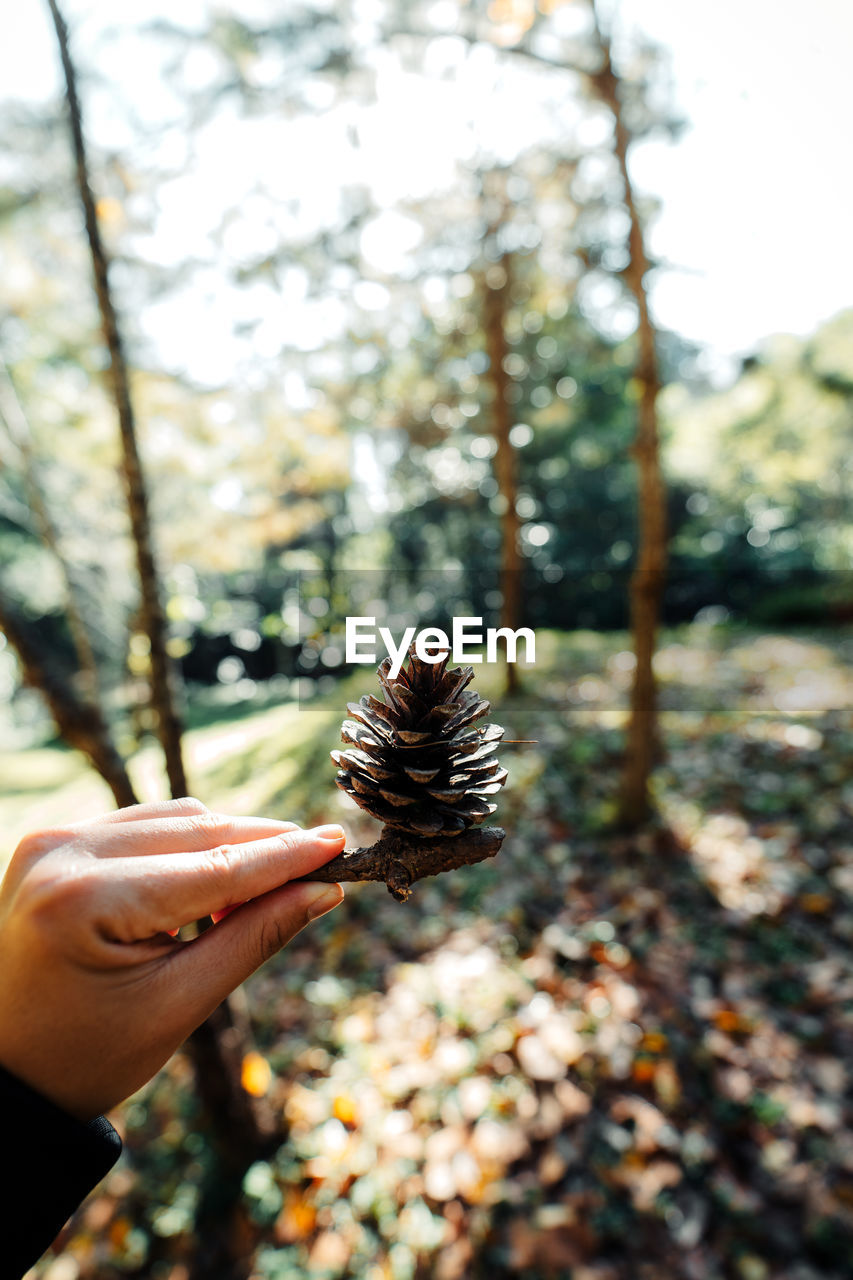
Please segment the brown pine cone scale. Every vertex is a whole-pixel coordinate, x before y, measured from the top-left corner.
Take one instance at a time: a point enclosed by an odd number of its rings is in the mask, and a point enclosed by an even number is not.
[[[386,701],[367,695],[347,707],[350,717],[343,722],[341,735],[347,749],[330,753],[338,768],[336,783],[369,813],[391,827],[424,837],[455,835],[483,821],[497,806],[487,798],[497,793],[508,775],[494,756],[504,731],[500,726],[473,727],[489,711],[489,703],[467,688],[474,675],[470,666],[447,670],[447,655],[434,665],[420,660],[412,647],[408,655],[408,666],[391,678],[391,658],[384,659],[377,673]]]

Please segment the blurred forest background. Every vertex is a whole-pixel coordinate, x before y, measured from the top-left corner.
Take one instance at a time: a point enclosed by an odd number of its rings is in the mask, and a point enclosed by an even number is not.
[[[654,305],[655,281],[678,268],[652,251],[659,203],[634,181],[632,155],[690,130],[673,88],[672,58],[611,6],[580,0],[242,0],[125,7],[69,0],[65,74],[43,101],[6,97],[0,129],[0,854],[5,861],[25,831],[139,799],[191,792],[215,807],[310,822],[341,819],[356,844],[370,842],[376,827],[334,788],[329,760],[347,699],[375,691],[372,669],[345,664],[344,617],[369,614],[395,631],[468,615],[538,631],[535,667],[480,667],[475,682],[516,744],[501,752],[511,776],[496,816],[509,833],[498,861],[421,884],[405,907],[368,884],[255,977],[116,1118],[127,1153],[33,1275],[62,1280],[96,1277],[416,1280],[503,1276],[584,1280],[839,1280],[853,1268],[853,1151],[849,1131],[853,913],[853,573],[853,310],[840,310],[806,335],[771,334],[735,361],[662,324]],[[61,67],[62,16],[46,2],[43,56]]]

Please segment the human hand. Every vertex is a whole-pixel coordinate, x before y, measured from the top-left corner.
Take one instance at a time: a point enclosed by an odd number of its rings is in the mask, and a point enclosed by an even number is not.
[[[197,1025],[240,983],[311,920],[333,908],[343,897],[341,886],[286,882],[310,873],[343,850],[344,834],[339,826],[303,831],[293,824],[255,817],[234,818],[211,812],[195,799],[125,808],[96,819],[29,835],[16,849],[0,888],[0,1064],[83,1121],[111,1108],[146,1082]],[[173,937],[179,927],[208,915],[217,923],[190,942]]]

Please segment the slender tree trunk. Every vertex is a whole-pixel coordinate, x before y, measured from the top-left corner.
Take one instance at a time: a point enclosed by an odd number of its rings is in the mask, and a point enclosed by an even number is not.
[[[64,73],[79,195],[82,203],[103,332],[109,353],[112,391],[117,409],[123,455],[123,471],[140,584],[142,622],[150,643],[151,695],[173,798],[188,794],[181,747],[182,726],[175,705],[171,666],[166,649],[166,623],[159,592],[159,580],[152,542],[147,493],[139,457],[127,366],[108,279],[108,260],[100,234],[87,163],[75,70],[70,56],[67,29],[55,0],[47,0],[55,27]],[[186,1048],[195,1068],[198,1089],[210,1126],[213,1145],[220,1156],[229,1151],[244,1168],[265,1148],[267,1137],[252,1101],[244,1091],[234,1062],[239,1063],[249,1043],[236,1025],[231,1002],[227,1001],[188,1040]],[[196,1268],[195,1275],[217,1279],[242,1275],[246,1268],[234,1252],[235,1232],[223,1231],[218,1244],[205,1256],[203,1269]],[[226,1197],[217,1204],[218,1215],[237,1220],[241,1182],[228,1171]],[[199,1231],[212,1226],[202,1211]],[[232,1027],[233,1034],[223,1035],[223,1027]],[[222,1106],[223,1088],[229,1103]]]
[[[614,117],[615,151],[623,181],[624,199],[630,222],[629,242],[630,260],[624,276],[638,309],[636,378],[640,388],[637,433],[632,451],[638,467],[638,543],[635,565],[630,584],[630,614],[636,662],[630,702],[625,759],[618,816],[624,825],[636,826],[648,815],[650,807],[648,784],[658,744],[658,724],[653,659],[667,564],[666,490],[660,460],[657,402],[660,384],[655,328],[649,312],[646,284],[649,263],[628,164],[631,135],[624,121],[617,76],[613,70],[609,43],[598,28],[603,60],[602,69],[591,77],[596,91]]]
[[[196,1250],[189,1272],[189,1280],[244,1280],[252,1270],[252,1257],[246,1255],[245,1222],[241,1206],[243,1178],[251,1164],[272,1154],[282,1140],[280,1121],[263,1099],[254,1099],[241,1087],[242,1059],[251,1040],[251,1026],[241,991],[224,1001],[192,1035],[185,1047],[193,1064],[203,1113],[209,1125],[210,1141],[216,1157],[204,1180],[195,1219]]]
[[[111,388],[117,410],[122,448],[124,480],[140,584],[142,619],[150,643],[151,695],[172,795],[178,797],[188,794],[181,748],[182,727],[176,708],[171,665],[166,646],[167,628],[159,590],[159,581],[152,541],[147,492],[139,456],[126,360],[108,279],[108,259],[101,237],[89,175],[75,71],[69,52],[67,28],[55,0],[48,1],[56,32],[64,74],[78,190],[84,212],[86,230],[91,256],[95,288],[105,342],[109,352]]]
[[[20,401],[10,373],[4,361],[0,358],[0,415],[5,422],[11,439],[21,455],[28,499],[44,545],[54,555],[63,580],[65,609],[72,641],[76,654],[81,684],[87,698],[97,705],[104,720],[97,665],[88,629],[78,602],[78,592],[67,560],[62,550],[58,532],[47,505],[39,479],[38,466],[29,423]]]
[[[56,668],[56,661],[32,625],[0,594],[0,628],[18,655],[25,682],[43,694],[63,740],[84,753],[110,788],[119,807],[135,804],[137,800],[123,760],[113,744],[109,729],[97,704],[81,698],[74,690],[68,673],[60,673]]]
[[[520,626],[521,594],[523,564],[519,545],[520,521],[516,510],[518,493],[518,464],[516,452],[510,440],[510,432],[513,424],[510,404],[507,395],[511,380],[505,369],[505,360],[509,350],[506,334],[506,317],[509,306],[512,259],[506,252],[491,270],[500,272],[500,282],[490,284],[487,271],[484,283],[484,324],[492,397],[492,425],[497,445],[494,468],[499,493],[503,500],[501,531],[500,587],[502,598],[500,625],[516,631]],[[506,662],[507,693],[515,693],[519,688],[518,669],[516,663]]]

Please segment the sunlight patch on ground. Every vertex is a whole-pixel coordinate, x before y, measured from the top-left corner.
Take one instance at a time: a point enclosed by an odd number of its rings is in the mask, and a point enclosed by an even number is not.
[[[778,635],[764,635],[734,647],[725,654],[727,661],[756,680],[758,687],[750,690],[744,704],[744,711],[776,711],[784,714],[814,716],[853,705],[853,669],[839,661],[838,656],[826,644]]]
[[[248,743],[248,735],[244,727],[224,734],[208,737],[202,741],[196,741],[192,746],[190,754],[192,763],[198,768],[202,768],[207,765],[244,748]]]
[[[293,781],[297,773],[298,767],[296,760],[285,758],[273,765],[260,769],[242,785],[223,789],[217,792],[216,807],[238,814],[260,814],[281,818],[283,814],[271,812],[272,799],[286,789]]]
[[[3,791],[10,794],[33,795],[53,790],[64,785],[76,777],[79,772],[79,758],[75,752],[51,747],[29,749],[26,751],[0,752],[0,775],[3,781]]]
[[[799,834],[794,823],[775,823],[772,834],[762,839],[742,816],[732,812],[704,813],[698,805],[673,795],[660,798],[663,814],[681,843],[688,849],[698,872],[723,906],[742,918],[764,914],[776,915],[796,891],[797,879],[788,861]]]
[[[23,836],[34,830],[84,820],[105,812],[114,807],[111,793],[100,777],[86,767],[83,757],[75,753],[48,748],[16,753],[12,760],[0,755],[0,772],[5,784],[12,771],[6,769],[7,763],[14,767],[18,787],[0,794],[0,875]],[[32,777],[32,785],[24,787],[26,777]]]
[[[188,732],[185,737],[185,756],[191,789],[205,802],[227,811],[250,813],[263,808],[268,795],[292,781],[297,765],[288,756],[304,737],[311,737],[314,717],[304,719],[295,703],[249,716],[237,726],[232,723],[217,724]],[[0,872],[23,836],[32,830],[95,817],[115,807],[111,792],[79,753],[52,746],[0,754]],[[160,748],[150,741],[130,759],[128,767],[135,790],[141,801],[161,800],[169,793]],[[218,781],[213,789],[210,776],[215,767],[243,755],[255,744],[280,741],[281,762],[266,763],[256,776],[234,787]]]

